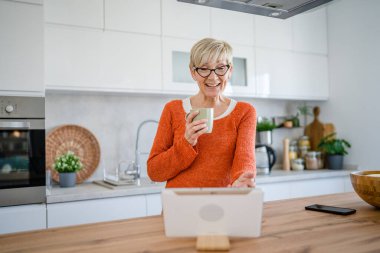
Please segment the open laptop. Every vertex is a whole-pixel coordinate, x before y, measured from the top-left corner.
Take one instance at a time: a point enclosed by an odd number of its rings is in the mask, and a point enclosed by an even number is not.
[[[204,235],[225,235],[231,237],[256,237],[260,236],[261,230],[263,202],[263,192],[257,188],[167,188],[162,193],[162,197],[165,232],[166,236],[171,237],[194,237]]]

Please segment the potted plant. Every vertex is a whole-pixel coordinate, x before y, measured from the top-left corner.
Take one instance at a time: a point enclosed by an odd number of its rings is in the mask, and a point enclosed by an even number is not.
[[[308,116],[313,116],[312,112],[311,111],[312,107],[307,105],[306,106],[306,102],[305,104],[298,106],[297,108],[299,112],[299,114],[303,116],[303,126],[306,126],[307,124],[307,116],[310,115]],[[298,113],[297,114],[298,116]]]
[[[346,149],[351,147],[351,144],[347,141],[343,139],[336,139],[335,137],[336,133],[331,133],[333,134],[328,135],[321,139],[320,144],[319,142],[318,148],[322,151],[327,155],[327,159],[328,167],[329,169],[338,170],[342,169],[343,165],[343,159],[344,155],[347,155],[348,153]]]
[[[59,179],[61,188],[62,187],[74,187],[76,182],[76,172],[82,169],[83,165],[80,160],[72,151],[68,151],[68,152],[56,158],[53,166],[55,170],[59,173]]]
[[[261,144],[265,144],[268,145],[272,144],[272,130],[277,127],[276,126],[273,122],[267,119],[263,119],[257,123],[256,129],[258,133],[257,136],[257,143]]]

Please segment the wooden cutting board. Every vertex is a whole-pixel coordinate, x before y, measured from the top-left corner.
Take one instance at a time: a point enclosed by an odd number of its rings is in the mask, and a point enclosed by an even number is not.
[[[306,136],[308,136],[310,140],[311,150],[317,150],[318,145],[323,137],[335,132],[335,126],[331,123],[324,124],[320,122],[318,118],[320,113],[320,109],[318,106],[313,108],[314,119],[313,122],[307,125],[304,132]]]

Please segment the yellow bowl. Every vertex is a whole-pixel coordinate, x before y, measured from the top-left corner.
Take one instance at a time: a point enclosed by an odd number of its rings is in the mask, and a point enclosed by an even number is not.
[[[358,171],[350,173],[350,176],[352,185],[355,191],[364,201],[373,206],[380,208],[380,171]]]

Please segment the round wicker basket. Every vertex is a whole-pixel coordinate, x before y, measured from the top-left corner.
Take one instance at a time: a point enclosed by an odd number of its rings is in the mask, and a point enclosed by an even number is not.
[[[51,170],[52,179],[57,182],[59,182],[59,173],[53,169],[55,158],[71,150],[75,155],[79,157],[83,165],[83,169],[76,173],[76,182],[80,183],[90,177],[99,165],[100,155],[100,149],[98,141],[92,133],[87,129],[77,125],[64,125],[55,128],[48,134],[46,142],[46,168]]]

